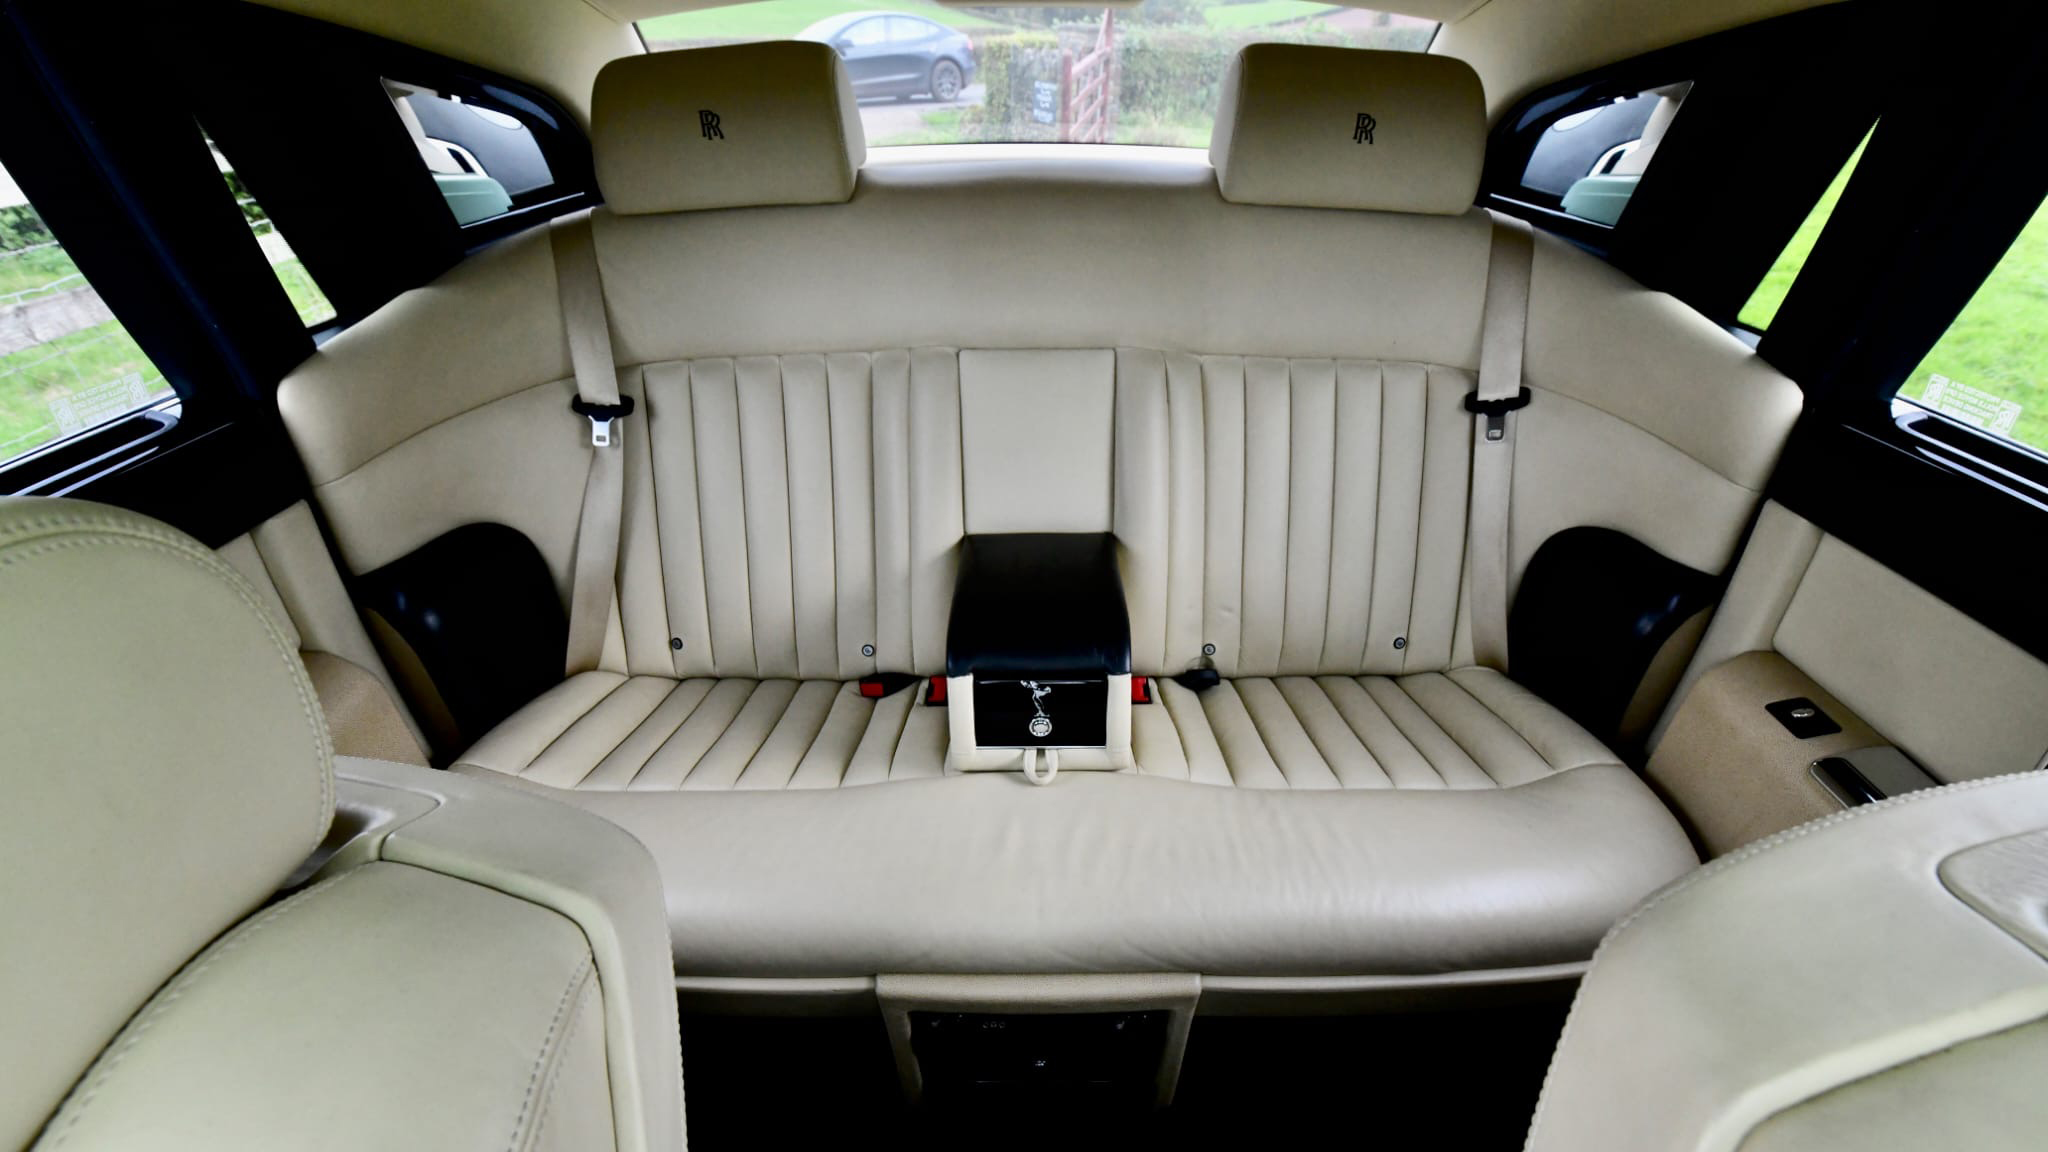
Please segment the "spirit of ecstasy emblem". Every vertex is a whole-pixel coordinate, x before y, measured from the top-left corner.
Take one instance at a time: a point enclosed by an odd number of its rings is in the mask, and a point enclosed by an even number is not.
[[[1033,706],[1036,714],[1029,722],[1027,728],[1032,738],[1045,739],[1052,730],[1052,719],[1046,714],[1042,704],[1043,698],[1050,693],[1052,687],[1033,681],[1025,681],[1023,685],[1031,691]]]

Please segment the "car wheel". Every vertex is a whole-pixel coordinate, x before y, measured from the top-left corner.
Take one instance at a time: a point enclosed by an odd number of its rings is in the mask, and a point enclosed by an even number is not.
[[[933,67],[930,82],[930,93],[935,100],[942,102],[951,102],[957,99],[963,87],[963,77],[958,65],[950,61],[942,60]]]

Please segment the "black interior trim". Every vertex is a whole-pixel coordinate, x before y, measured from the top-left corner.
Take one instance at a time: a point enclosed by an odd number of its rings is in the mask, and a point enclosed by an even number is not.
[[[302,466],[281,429],[251,418],[213,428],[153,452],[65,494],[125,508],[164,521],[216,549],[309,496]]]
[[[1759,22],[1632,58],[1539,88],[1498,119],[1489,140],[1481,201],[1558,233],[1603,256],[1649,287],[1671,293],[1720,323],[1728,325],[1876,118],[1878,95],[1891,72],[1900,36],[1895,0],[1853,0]],[[1682,80],[1694,85],[1620,220],[1610,228],[1559,212],[1557,198],[1522,186],[1521,179],[1541,135],[1559,118]]]
[[[1664,644],[1688,620],[1716,602],[1722,581],[1664,556],[1629,535],[1607,528],[1583,526],[1563,530],[1545,541],[1530,560],[1518,588],[1509,621],[1509,668],[1515,679],[1611,745],[1643,676]]]
[[[1105,533],[970,534],[963,538],[947,636],[947,676],[1055,676],[1066,674],[1087,677],[1128,674],[1131,666],[1129,622],[1113,536]]]
[[[531,541],[516,529],[496,523],[474,523],[449,531],[403,557],[359,578],[355,592],[362,609],[379,616],[410,646],[446,706],[463,745],[473,742],[517,709],[562,681],[568,634],[568,621],[547,564]],[[460,748],[438,750],[453,755]]]
[[[481,246],[550,218],[597,202],[588,142],[573,116],[542,90],[434,53],[291,13],[228,0],[191,5],[179,46],[196,113],[334,304],[340,325],[353,323],[405,290],[426,284]],[[456,223],[383,87],[384,77],[434,88],[518,118],[529,126],[550,169],[553,185],[523,196],[512,212],[464,227]],[[288,91],[290,100],[266,96]]]

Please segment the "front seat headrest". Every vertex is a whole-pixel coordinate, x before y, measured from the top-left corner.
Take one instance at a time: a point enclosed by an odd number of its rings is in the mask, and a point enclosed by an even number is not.
[[[1447,56],[1334,47],[1259,43],[1241,49],[1226,77],[1209,152],[1223,198],[1234,203],[1448,215],[1462,214],[1474,205],[1483,165],[1486,123],[1482,83],[1467,63]]]
[[[597,74],[592,103],[592,146],[598,184],[614,214],[635,215],[750,206],[837,203],[849,200],[867,149],[857,105],[840,57],[827,45],[801,41],[770,41],[631,56],[611,61]]]
[[[246,583],[209,549],[165,525],[117,509],[62,499],[0,498],[0,827],[0,905],[7,919],[0,949],[0,1084],[0,1147],[24,1147],[73,1082],[144,1002],[211,940],[263,903],[324,838],[334,805],[328,730],[296,651]]]

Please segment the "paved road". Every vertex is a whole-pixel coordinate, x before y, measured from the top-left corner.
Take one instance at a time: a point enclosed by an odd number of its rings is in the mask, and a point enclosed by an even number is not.
[[[974,84],[963,90],[957,100],[949,103],[941,103],[922,97],[901,101],[889,98],[861,102],[860,108],[865,134],[871,143],[918,130],[924,124],[926,115],[937,110],[982,104],[985,88],[980,84]]]

